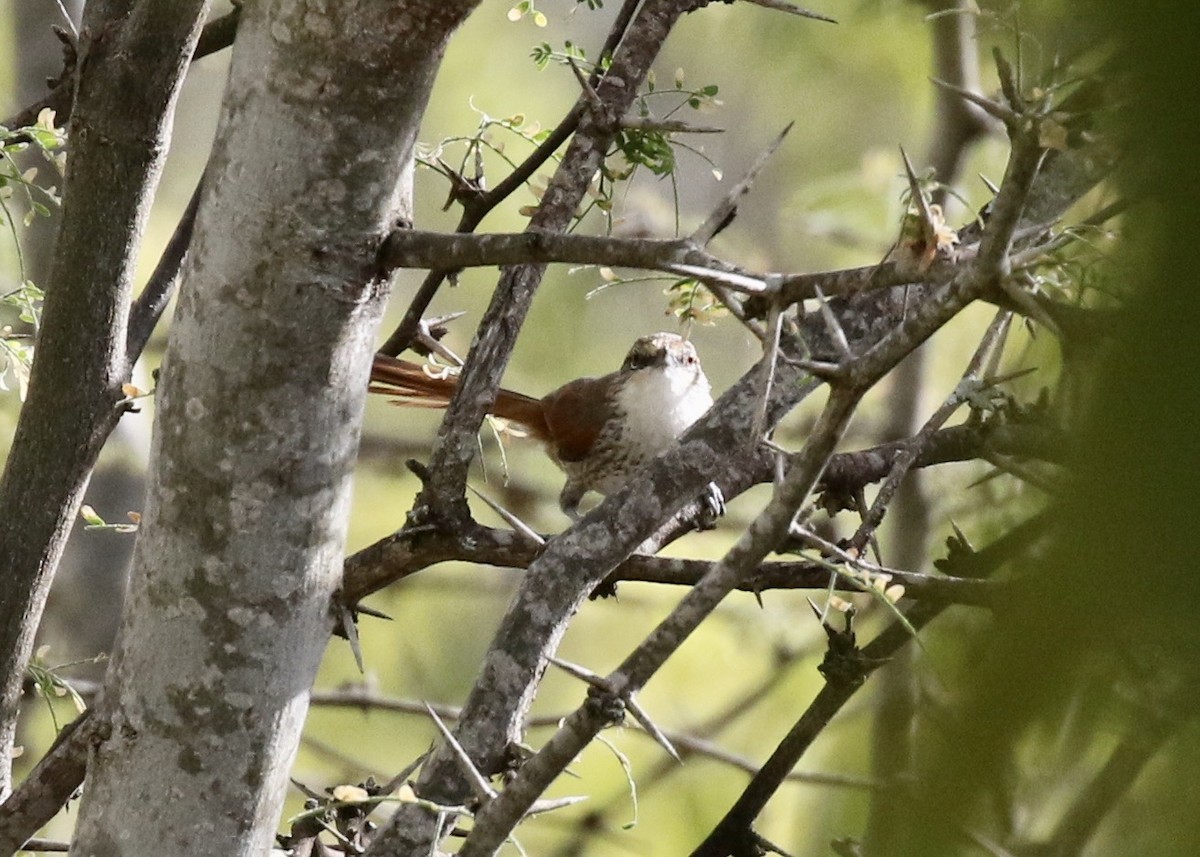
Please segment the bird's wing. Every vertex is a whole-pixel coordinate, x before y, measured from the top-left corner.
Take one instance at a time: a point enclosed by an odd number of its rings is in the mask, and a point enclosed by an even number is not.
[[[579,461],[587,456],[596,442],[606,421],[611,415],[612,405],[608,394],[612,381],[611,375],[600,378],[585,378],[570,382],[542,399],[541,403],[549,435],[554,447],[553,452],[560,461]]]

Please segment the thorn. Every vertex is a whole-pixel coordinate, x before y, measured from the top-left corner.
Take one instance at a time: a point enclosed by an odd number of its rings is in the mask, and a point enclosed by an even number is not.
[[[562,798],[552,799],[546,799],[535,801],[526,812],[526,816],[530,816],[544,813],[571,806],[587,800],[587,796],[567,796]]]
[[[955,521],[951,519],[950,523],[957,539],[969,550],[974,553],[975,549],[968,538]]]
[[[381,619],[388,621],[394,621],[390,615],[378,610],[360,604],[354,606],[355,613]]]
[[[479,498],[495,512],[518,533],[539,548],[545,545],[545,539],[517,516],[473,487],[468,483],[467,487],[473,494]]]
[[[350,647],[360,674],[365,674],[364,660],[359,639],[354,611],[349,606],[342,604],[340,614],[341,629],[345,632],[345,636]]]
[[[611,688],[603,677],[579,665],[566,661],[554,656],[548,656],[547,661],[568,674],[582,681],[588,685],[607,692],[611,692]]]
[[[657,726],[642,707],[633,694],[623,694],[626,707],[643,728],[665,751],[676,762],[682,765],[682,759],[667,736]]]
[[[934,215],[927,200],[911,162],[902,144],[899,148],[905,168],[911,198],[918,211],[919,215],[927,233],[935,232],[937,226]]]
[[[596,111],[601,111],[604,105],[598,94],[576,63],[575,58],[568,54],[567,61],[581,87],[585,97],[591,108]]]
[[[445,741],[454,753],[465,773],[467,774],[477,798],[482,801],[494,799],[497,795],[485,776],[480,772],[464,749],[443,722],[428,702],[423,702],[424,707]]]
[[[733,187],[727,195],[717,206],[702,225],[692,234],[691,239],[697,246],[703,247],[709,242],[726,220],[736,210],[738,202],[750,189],[759,173],[784,140],[794,125],[794,121],[787,125],[753,164],[739,183]]]
[[[314,791],[298,780],[293,777],[289,777],[290,782],[303,794],[308,798],[324,802],[328,796]]]
[[[420,766],[428,757],[431,751],[427,750],[418,757],[395,776],[381,787],[380,794],[390,795],[402,786],[405,782]]]
[[[848,361],[854,358],[848,340],[840,323],[832,311],[824,294],[818,286],[814,286],[815,294],[821,314],[823,320],[832,340],[844,359]]]
[[[839,23],[835,19],[794,5],[783,0],[746,0],[751,4],[797,16],[834,24]]]
[[[699,266],[678,263],[667,266],[669,272],[691,277],[706,283],[718,283],[729,288],[746,294],[757,295],[767,294],[769,289],[765,281],[758,278],[738,273],[718,270]]]
[[[1002,122],[1008,127],[1014,126],[1018,121],[1019,117],[1016,112],[1002,105],[972,91],[935,77],[930,77],[929,80],[936,85],[956,94],[980,108],[986,113]]]

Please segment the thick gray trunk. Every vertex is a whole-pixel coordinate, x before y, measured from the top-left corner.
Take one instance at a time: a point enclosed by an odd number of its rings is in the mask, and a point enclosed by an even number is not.
[[[394,220],[410,216],[411,149],[446,38],[472,7],[471,2],[328,4],[323,11],[303,4],[246,3],[238,33],[223,112],[160,382],[148,497],[119,641],[111,665],[104,706],[112,721],[111,735],[94,752],[72,854],[262,855],[270,845],[315,672],[330,632],[329,601],[339,579],[351,476],[375,328],[382,308],[374,251]]]

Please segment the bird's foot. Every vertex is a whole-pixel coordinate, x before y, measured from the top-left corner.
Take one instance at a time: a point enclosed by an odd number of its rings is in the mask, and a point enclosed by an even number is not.
[[[696,526],[700,531],[714,529],[718,520],[726,514],[726,503],[723,493],[718,485],[714,482],[710,482],[699,499],[700,507],[696,519]]]

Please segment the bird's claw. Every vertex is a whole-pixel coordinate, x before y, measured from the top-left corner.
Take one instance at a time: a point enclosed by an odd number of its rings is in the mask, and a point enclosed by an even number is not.
[[[699,500],[700,506],[696,521],[696,525],[699,530],[707,530],[714,529],[718,520],[726,514],[726,503],[723,493],[718,485],[714,482],[709,482]]]

